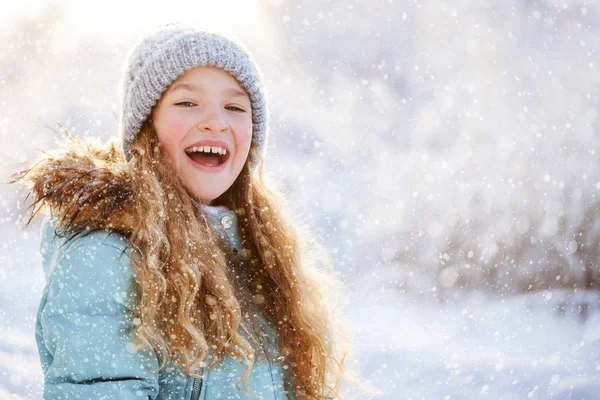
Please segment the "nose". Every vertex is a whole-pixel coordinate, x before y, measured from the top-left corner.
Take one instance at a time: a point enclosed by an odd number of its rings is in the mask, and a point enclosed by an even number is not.
[[[222,132],[227,130],[228,126],[224,119],[222,114],[217,111],[207,111],[201,118],[198,122],[197,125],[198,128],[203,131]]]

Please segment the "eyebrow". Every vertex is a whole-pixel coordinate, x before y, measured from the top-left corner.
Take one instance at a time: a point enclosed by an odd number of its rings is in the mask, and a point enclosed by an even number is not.
[[[202,92],[202,86],[193,84],[185,83],[179,83],[172,86],[168,89],[167,94],[171,94],[181,90],[186,90],[194,92]],[[234,97],[240,97],[249,98],[246,92],[240,89],[233,87],[231,87],[227,89],[226,88],[225,93]]]

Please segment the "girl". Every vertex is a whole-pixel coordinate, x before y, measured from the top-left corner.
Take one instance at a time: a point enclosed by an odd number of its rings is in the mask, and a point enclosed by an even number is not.
[[[42,227],[41,251],[47,282],[37,315],[36,336],[44,377],[44,399],[134,399],[339,398],[341,382],[347,379],[346,357],[348,353],[346,336],[332,313],[331,294],[341,287],[324,268],[330,266],[321,247],[291,218],[280,193],[264,176],[263,157],[267,140],[267,111],[261,74],[245,47],[229,38],[172,23],[145,37],[130,54],[124,73],[119,142],[112,140],[105,146],[67,134],[65,147],[42,157],[35,165],[16,174],[11,182],[23,182],[33,189],[32,213],[27,223],[43,208],[47,214]]]

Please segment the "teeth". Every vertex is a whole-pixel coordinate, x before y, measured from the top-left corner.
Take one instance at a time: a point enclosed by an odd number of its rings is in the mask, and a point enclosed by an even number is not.
[[[221,147],[217,146],[194,146],[187,149],[186,150],[187,153],[196,152],[200,152],[213,153],[223,155],[227,154],[227,150]]]

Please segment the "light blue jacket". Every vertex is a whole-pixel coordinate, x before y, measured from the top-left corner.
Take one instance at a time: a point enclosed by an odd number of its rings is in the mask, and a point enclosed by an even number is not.
[[[62,248],[63,240],[53,233],[57,221],[47,215],[42,226],[40,248],[47,283],[38,309],[35,334],[44,376],[44,399],[111,399],[207,399],[252,399],[236,389],[235,384],[246,368],[241,362],[226,356],[224,364],[217,369],[203,368],[203,379],[195,379],[178,372],[172,364],[156,373],[158,359],[151,349],[135,352],[131,348],[130,328],[133,322],[128,313],[130,304],[127,300],[127,290],[132,278],[130,263],[131,250],[125,238],[117,233],[100,230],[83,232]],[[282,365],[259,358],[253,368],[248,381],[259,399],[287,399],[283,384]],[[219,210],[209,217],[213,229],[225,238],[225,234],[234,248],[241,249],[235,212],[229,210]],[[261,316],[260,320],[271,337],[276,338],[275,330]],[[296,398],[291,393],[288,398]]]

